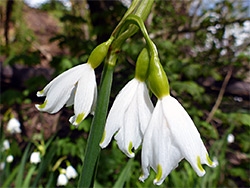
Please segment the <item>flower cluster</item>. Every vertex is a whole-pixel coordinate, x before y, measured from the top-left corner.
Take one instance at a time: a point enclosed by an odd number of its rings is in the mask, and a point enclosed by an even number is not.
[[[110,45],[113,39],[111,37],[108,41],[101,44],[94,49],[90,55],[87,63],[72,68],[63,73],[54,79],[42,90],[37,92],[37,97],[46,97],[44,103],[39,105],[35,105],[38,110],[47,112],[53,114],[58,112],[64,105],[69,106],[74,105],[74,113],[76,114],[69,119],[70,123],[76,126],[80,124],[88,115],[90,113],[94,111],[96,101],[97,91],[95,75],[94,69],[101,63],[106,55]]]
[[[193,121],[179,102],[174,97],[170,96],[169,85],[167,77],[159,61],[157,49],[151,40],[146,38],[149,49],[143,49],[138,58],[136,64],[135,77],[125,85],[116,98],[111,108],[107,118],[102,139],[100,143],[101,148],[107,147],[113,136],[117,143],[121,151],[131,158],[136,155],[132,152],[142,145],[142,168],[143,172],[139,180],[144,181],[149,175],[151,167],[157,174],[153,184],[161,185],[170,172],[176,168],[181,160],[185,158],[192,166],[199,177],[205,174],[202,163],[214,168],[217,165],[210,160],[207,150]],[[46,111],[50,113],[57,113],[64,105],[69,106],[74,104],[74,111],[75,115],[71,117],[69,121],[76,126],[87,117],[89,113],[94,112],[97,94],[97,89],[94,70],[100,63],[107,54],[109,46],[112,42],[112,38],[106,42],[98,46],[91,54],[87,63],[82,65],[77,66],[63,73],[50,82],[43,90],[38,92],[37,97],[46,96],[45,103],[36,106],[39,111]],[[58,176],[58,185],[66,185],[69,177],[66,171]],[[150,100],[149,89],[158,99],[155,108]],[[70,169],[71,174],[74,174],[74,170]]]
[[[77,171],[70,165],[65,169],[60,169],[60,173],[57,179],[57,186],[63,186],[67,185],[68,181],[71,179],[75,179],[78,175]]]

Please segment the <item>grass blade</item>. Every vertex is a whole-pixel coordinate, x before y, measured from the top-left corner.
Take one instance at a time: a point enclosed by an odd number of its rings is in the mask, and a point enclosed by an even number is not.
[[[15,187],[21,187],[22,185],[23,178],[25,165],[27,160],[29,151],[31,146],[31,143],[29,143],[26,148],[22,158],[21,161],[21,163],[19,171],[17,175],[17,177],[15,183]]]

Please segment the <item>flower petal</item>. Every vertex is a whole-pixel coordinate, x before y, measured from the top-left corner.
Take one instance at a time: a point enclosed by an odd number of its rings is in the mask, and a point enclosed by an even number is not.
[[[141,131],[140,131],[138,114],[137,101],[137,97],[136,92],[135,94],[123,117],[123,125],[115,136],[115,138],[120,149],[121,150],[129,157],[131,158],[134,157],[134,153],[132,152],[132,148],[133,146],[136,150],[137,149],[141,143],[142,137]]]
[[[208,164],[209,166],[213,166],[213,164],[207,160],[207,152],[205,147],[200,137],[200,135],[191,118],[190,117],[178,101],[174,97],[168,96],[163,98],[163,106],[164,114],[167,120],[174,141],[180,150],[182,154],[189,162],[192,166],[195,171],[196,171],[197,175],[202,176],[205,174],[205,170],[202,168],[201,164]]]
[[[74,104],[74,100],[77,86],[78,83],[76,83],[75,86],[71,92],[70,96],[67,102],[66,103],[66,107],[72,106]]]
[[[43,96],[45,93],[47,96],[44,103],[41,105],[35,105],[37,109],[41,111],[45,111],[53,114],[54,113],[58,112],[66,103],[69,100],[71,93],[77,82],[82,75],[84,71],[87,64],[86,64],[75,67],[71,69],[74,69],[68,72],[69,71],[64,72],[68,74],[61,74],[64,76],[59,75],[55,80],[48,84],[43,92]]]
[[[71,117],[69,121],[74,125],[79,125],[81,121],[85,119],[88,115],[90,113],[91,109],[94,99],[94,94],[96,86],[96,83],[94,70],[89,64],[85,64],[89,66],[85,68],[85,70],[84,75],[79,79],[78,84],[76,90],[75,98],[74,103],[74,109],[75,115]]]
[[[151,119],[147,129],[145,133],[142,150],[142,163],[143,171],[144,175],[139,179],[143,181],[148,177],[149,173],[149,167],[152,167],[157,174],[155,179],[154,184],[160,185],[165,179],[171,171],[177,167],[179,162],[183,158],[179,150],[172,141],[172,137],[166,120],[163,114],[162,101],[159,100],[157,103]]]
[[[95,87],[94,92],[94,99],[91,109],[91,113],[93,116],[95,111],[97,100],[97,87]]]
[[[107,118],[104,132],[102,142],[101,140],[100,147],[104,148],[110,143],[111,139],[115,132],[122,127],[124,118],[124,114],[129,105],[130,105],[133,98],[137,89],[138,83],[139,82],[135,79],[133,79],[127,83],[124,88],[120,91],[115,100],[111,108]]]
[[[67,81],[68,76],[74,74],[80,70],[82,70],[85,66],[87,64],[82,64],[77,66],[76,66],[66,71],[59,75],[55,78],[42,90],[37,92],[37,96],[40,97],[46,96],[48,92],[53,85],[57,85],[58,84],[62,82],[60,81],[66,79]]]
[[[154,108],[150,98],[149,96],[149,92],[148,90],[145,82],[140,82],[137,92],[138,92],[137,97],[138,105],[137,107],[139,114],[140,129],[142,133],[143,135],[147,127],[152,114]]]

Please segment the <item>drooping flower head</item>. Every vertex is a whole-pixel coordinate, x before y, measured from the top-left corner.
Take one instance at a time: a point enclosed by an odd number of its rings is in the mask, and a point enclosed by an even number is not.
[[[77,171],[75,169],[75,167],[74,169],[71,165],[67,167],[66,170],[66,175],[68,179],[72,179],[71,178],[75,179],[78,175]]]
[[[68,181],[68,179],[66,175],[62,173],[60,173],[57,179],[57,186],[63,186],[67,185]]]
[[[8,155],[6,159],[6,160],[8,163],[12,163],[14,159],[13,155]]]
[[[44,103],[40,105],[36,105],[36,108],[41,111],[44,111],[50,113],[57,113],[64,105],[69,106],[74,105],[74,111],[75,115],[71,117],[69,121],[74,125],[79,125],[81,121],[85,119],[88,115],[88,114],[94,110],[97,95],[97,91],[95,75],[94,69],[102,62],[106,55],[108,51],[110,45],[113,39],[112,38],[107,41],[101,44],[94,49],[90,55],[87,63],[85,64],[79,65],[70,69],[58,76],[54,79],[41,91],[37,92],[37,97],[42,97],[46,96]]]
[[[151,166],[157,174],[153,184],[161,185],[171,171],[175,169],[180,161],[184,158],[188,161],[199,176],[203,176],[205,174],[205,170],[203,169],[202,164],[206,164],[211,167],[215,167],[216,166],[210,159],[207,151],[200,137],[200,135],[192,120],[180,103],[174,98],[169,95],[169,84],[165,73],[160,63],[156,58],[154,58],[150,63],[150,67],[148,81],[151,89],[158,99],[158,101],[154,110],[150,121],[144,136],[142,147],[142,167],[143,173],[139,180],[144,181],[149,176],[150,168]]]
[[[33,152],[30,157],[30,163],[35,164],[37,164],[41,162],[40,153],[41,152]]]
[[[11,133],[11,134],[20,133],[21,133],[21,128],[20,130],[21,125],[19,121],[15,118],[11,118],[8,123],[7,126],[7,131]]]
[[[139,56],[136,65],[136,71],[135,78],[128,82],[124,88],[120,92],[116,98],[114,102],[108,115],[102,140],[100,144],[101,147],[104,148],[109,144],[113,135],[117,132],[114,138],[117,142],[119,148],[129,157],[134,157],[134,153],[132,152],[132,148],[137,149],[140,145],[149,120],[151,116],[153,110],[153,106],[149,96],[149,93],[145,82],[146,73],[148,65],[148,54],[146,49],[144,49]],[[142,70],[140,69],[146,69],[146,71]]]
[[[4,140],[2,146],[3,144],[2,151],[8,150],[10,148],[10,144],[8,140]]]

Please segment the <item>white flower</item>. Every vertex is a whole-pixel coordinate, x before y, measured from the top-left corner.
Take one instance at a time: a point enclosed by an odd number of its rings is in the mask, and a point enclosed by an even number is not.
[[[11,155],[8,155],[6,159],[6,160],[8,163],[12,163],[14,159],[15,158]]]
[[[219,164],[219,162],[217,158],[215,157],[213,157],[213,162],[217,167]]]
[[[211,167],[217,166],[210,160],[206,149],[201,139],[198,131],[190,117],[178,101],[174,98],[168,95],[158,100],[147,129],[144,138],[142,146],[142,164],[143,174],[140,178],[141,181],[143,181],[149,176],[150,168],[151,166],[157,174],[153,184],[160,185],[172,170],[173,170],[177,167],[179,162],[184,158],[188,161],[199,176],[203,176],[205,174],[205,170],[203,169],[201,164],[206,164]]]
[[[4,140],[3,143],[3,151],[8,150],[10,147],[9,141],[8,140]]]
[[[0,170],[3,170],[5,168],[5,164],[6,163],[2,162],[0,164]]]
[[[57,179],[57,186],[65,186],[68,182],[68,180],[65,174],[59,174],[58,178]]]
[[[21,131],[20,126],[21,126],[19,121],[15,118],[11,118],[8,123],[7,126],[7,131],[11,133],[11,134],[20,133],[21,133]]]
[[[36,105],[36,108],[41,111],[45,111],[51,113],[51,114],[56,113],[66,104],[66,106],[70,106],[74,104],[74,111],[75,115],[71,117],[69,121],[74,125],[77,125],[88,116],[89,113],[93,111],[95,104],[97,92],[95,75],[94,70],[89,63],[79,65],[70,69],[58,76],[54,79],[41,91],[37,92],[37,96],[40,97],[46,96],[45,102],[40,105]]]
[[[67,167],[66,170],[66,175],[68,179],[74,178],[73,179],[77,177],[77,175],[78,175],[76,170],[71,166],[71,165]]]
[[[135,150],[140,146],[142,139],[143,135],[145,131],[151,116],[153,109],[153,105],[149,97],[148,90],[146,84],[134,78],[134,79],[127,83],[126,85],[120,92],[116,98],[110,111],[106,123],[103,138],[100,144],[101,147],[104,148],[109,144],[113,135],[118,131],[114,138],[117,140],[118,147],[129,157],[134,157],[134,154],[131,149],[134,147]]]
[[[41,162],[40,153],[41,152],[33,152],[30,157],[30,163],[36,164]]]
[[[230,133],[227,137],[227,141],[229,144],[233,143],[235,139],[234,135]]]

